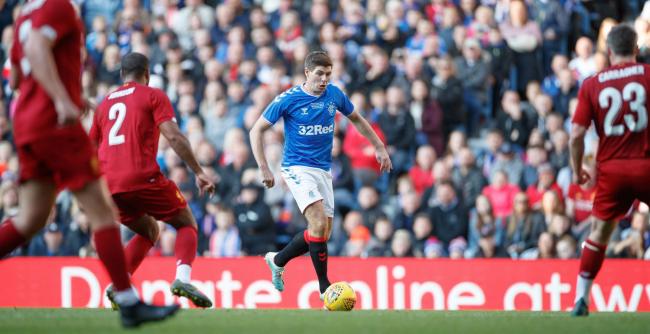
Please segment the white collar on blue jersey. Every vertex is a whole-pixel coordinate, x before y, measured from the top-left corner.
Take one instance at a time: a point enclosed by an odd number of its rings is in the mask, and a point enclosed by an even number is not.
[[[304,88],[305,83],[304,83],[300,85],[300,89],[306,94],[313,97],[320,97],[325,91],[325,90],[319,95],[315,95],[308,92],[307,92]],[[327,87],[326,88],[327,90]]]

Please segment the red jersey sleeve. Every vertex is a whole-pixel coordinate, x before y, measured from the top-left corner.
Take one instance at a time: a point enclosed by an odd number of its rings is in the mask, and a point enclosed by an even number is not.
[[[589,89],[590,83],[587,79],[583,84],[579,91],[578,96],[578,102],[576,110],[572,120],[572,123],[578,124],[588,128],[594,118],[594,109],[592,105],[592,102],[589,96]]]
[[[154,89],[151,94],[151,104],[153,111],[155,125],[158,126],[164,122],[170,120],[175,120],[175,116],[173,108],[169,99],[162,90]]]
[[[32,29],[39,29],[41,33],[55,43],[69,33],[76,30],[77,25],[78,15],[77,11],[70,0],[50,0],[46,1],[34,1],[25,5],[23,11],[33,10],[32,14],[30,18]],[[24,41],[21,33],[21,42],[25,42]],[[31,4],[34,8],[29,8]]]

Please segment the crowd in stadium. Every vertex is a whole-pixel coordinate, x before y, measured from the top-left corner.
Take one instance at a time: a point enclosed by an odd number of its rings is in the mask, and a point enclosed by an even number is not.
[[[639,1],[517,0],[351,0],[347,1],[235,0],[126,0],[122,1],[78,0],[86,30],[86,60],[82,80],[84,95],[97,103],[120,84],[120,58],[130,52],[140,52],[151,58],[151,85],[165,91],[174,105],[180,127],[188,137],[202,166],[218,185],[214,197],[199,196],[192,175],[162,138],[157,158],[163,173],[179,186],[199,224],[199,254],[214,257],[260,255],[280,248],[307,226],[279,173],[284,146],[281,123],[264,135],[266,154],[277,179],[272,189],[263,188],[250,148],[247,132],[275,96],[304,81],[304,58],[310,50],[325,49],[334,61],[331,83],[342,88],[388,146],[394,168],[390,174],[380,174],[372,145],[341,116],[336,123],[332,171],[336,205],[335,224],[329,244],[330,255],[358,257],[387,256],[437,258],[578,258],[579,244],[588,236],[592,201],[595,191],[593,182],[582,187],[571,183],[568,146],[572,114],[576,107],[578,91],[582,80],[609,66],[604,40],[609,29],[619,22],[630,22],[638,33],[642,61],[650,56],[650,7]],[[48,227],[13,255],[50,256],[94,256],[87,219],[67,192],[60,193]],[[4,219],[18,213],[17,160],[10,130],[16,94],[5,86],[0,121],[0,216]],[[609,257],[650,258],[649,207],[638,203],[617,228],[607,253]],[[13,18],[19,8],[18,0],[0,1],[1,59],[5,62],[14,38]],[[175,230],[163,224],[160,240],[150,255],[169,256],[174,252]],[[584,164],[594,172],[598,138],[591,129]],[[131,235],[123,228],[125,241]]]

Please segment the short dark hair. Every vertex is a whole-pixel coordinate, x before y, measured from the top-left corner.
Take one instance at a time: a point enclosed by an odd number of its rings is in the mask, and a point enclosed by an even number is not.
[[[619,24],[610,30],[606,40],[606,44],[613,54],[623,56],[629,56],[634,55],[637,45],[637,34],[634,29],[630,26],[626,24]]]
[[[148,58],[144,55],[140,53],[132,52],[123,57],[121,63],[121,74],[123,78],[128,76],[132,76],[138,78],[144,77],[149,71],[149,62]]]
[[[312,71],[318,66],[331,67],[333,63],[331,59],[328,54],[324,51],[311,51],[305,59],[305,68],[310,71]]]

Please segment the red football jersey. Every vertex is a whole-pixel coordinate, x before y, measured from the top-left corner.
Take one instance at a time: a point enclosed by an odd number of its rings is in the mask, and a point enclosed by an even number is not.
[[[648,130],[648,117],[647,110],[650,106],[647,96],[650,89],[650,66],[645,64],[627,63],[611,67],[585,80],[579,92],[577,109],[572,121],[588,128],[593,119],[599,138],[597,158],[599,162],[615,159],[637,159],[650,157],[650,130]]]
[[[171,103],[165,93],[160,90],[136,83],[128,82],[108,95],[97,108],[90,133],[90,138],[97,143],[100,166],[106,177],[111,194],[143,189],[164,179],[156,160],[160,133],[159,125],[165,121],[174,120],[174,113]]]
[[[31,74],[31,65],[24,55],[22,44],[26,42],[29,32],[37,28],[43,35],[53,41],[52,52],[60,78],[73,103],[82,106],[81,91],[81,54],[83,39],[83,25],[77,11],[73,6],[70,0],[34,0],[24,5],[16,22],[15,38],[11,53],[12,66],[18,66],[22,74],[22,78],[19,86],[20,94],[18,99],[14,121],[14,134],[16,142],[19,145],[60,133],[77,132],[81,128],[80,124],[67,127],[57,127],[57,116],[53,102],[47,93]]]

